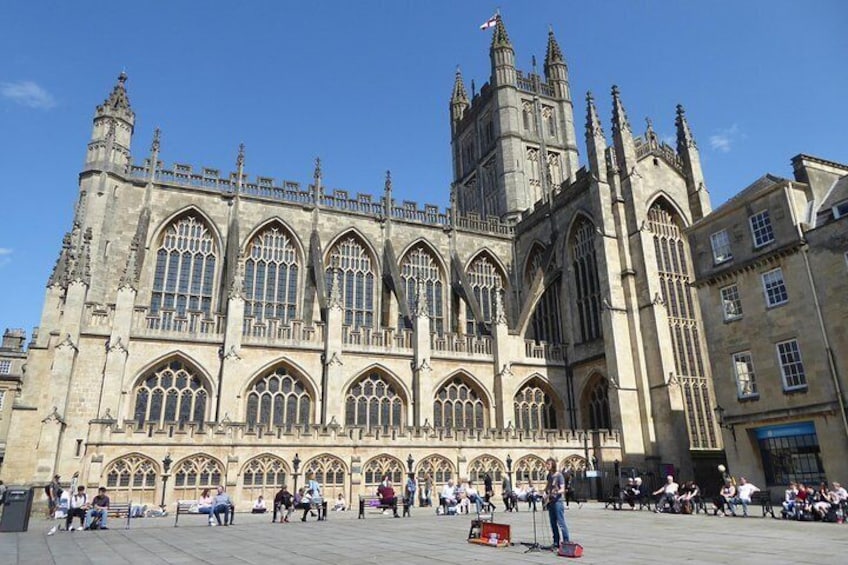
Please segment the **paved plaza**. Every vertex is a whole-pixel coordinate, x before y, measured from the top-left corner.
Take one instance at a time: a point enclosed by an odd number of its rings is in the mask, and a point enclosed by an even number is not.
[[[511,524],[515,547],[498,549],[467,544],[469,517],[437,517],[431,511],[415,508],[413,518],[398,519],[370,512],[364,520],[357,520],[355,512],[332,513],[326,522],[270,524],[270,516],[238,514],[234,527],[207,527],[203,516],[181,516],[180,528],[173,528],[173,517],[137,519],[127,531],[119,520],[111,520],[109,531],[58,533],[52,536],[45,535],[52,523],[42,518],[32,519],[28,533],[0,533],[0,563],[43,564],[188,564],[192,563],[247,564],[291,563],[299,565],[358,563],[404,563],[555,563],[564,561],[550,552],[528,553],[518,542],[533,540],[532,513],[496,514],[496,521]],[[579,509],[574,506],[566,513],[572,537],[586,547],[582,563],[835,563],[848,553],[848,527],[835,524],[788,522],[774,519],[660,515],[647,511],[605,511],[602,504],[590,503]],[[537,513],[539,541],[548,545],[551,540],[545,513]]]

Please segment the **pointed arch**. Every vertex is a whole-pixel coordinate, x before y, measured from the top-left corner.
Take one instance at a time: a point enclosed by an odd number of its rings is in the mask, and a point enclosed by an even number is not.
[[[574,322],[576,326],[574,334],[583,343],[602,337],[601,312],[601,293],[596,252],[596,226],[589,216],[579,211],[573,218],[566,243],[567,262],[572,266],[570,270],[574,304],[577,315]]]
[[[516,480],[516,484],[522,480],[534,483],[545,481],[547,476],[547,470],[545,461],[542,458],[535,455],[525,455],[518,460],[515,464]]]
[[[350,426],[379,427],[403,427],[406,423],[407,402],[409,398],[408,393],[396,378],[386,370],[375,367],[362,372],[346,390],[345,401],[345,425]]]
[[[476,456],[468,465],[468,471],[469,479],[476,483],[483,484],[485,476],[488,473],[492,479],[493,483],[497,484],[501,482],[506,473],[504,465],[497,457],[487,454]],[[482,491],[484,489],[480,488],[478,490]]]
[[[128,500],[142,504],[154,504],[157,485],[157,480],[160,468],[157,462],[142,454],[136,452],[124,455],[112,460],[104,468],[99,482],[108,488],[111,496],[118,500]]]
[[[211,387],[209,379],[204,377],[191,362],[186,361],[183,355],[172,354],[142,373],[136,380],[132,395],[134,400],[132,418],[139,425],[150,423],[162,426],[168,423],[192,423],[201,424],[207,420],[207,413],[210,408]]]
[[[146,244],[149,249],[155,247],[161,240],[165,231],[169,226],[183,217],[193,215],[201,218],[212,231],[215,240],[219,250],[222,248],[222,243],[224,240],[223,234],[216,222],[212,220],[211,215],[195,204],[189,204],[167,216],[158,223],[155,229],[150,232]]]
[[[466,309],[466,333],[473,335],[482,333],[491,325],[496,314],[494,310],[496,301],[495,293],[500,292],[509,288],[507,273],[502,264],[490,250],[484,248],[476,253],[469,261],[465,268],[467,279],[476,300],[480,308],[483,318],[483,327],[479,327],[474,315],[470,308]]]
[[[210,219],[198,208],[191,206],[175,214],[158,229],[149,248],[157,250],[151,291],[150,312],[153,316],[163,312],[168,316],[162,323],[169,325],[174,317],[186,318],[193,314],[200,314],[207,318],[211,317],[219,279],[218,268],[221,255],[221,238]]]
[[[436,390],[434,398],[434,427],[441,428],[475,429],[480,430],[489,426],[489,398],[485,391],[468,373],[460,370],[444,381]]]
[[[452,462],[442,455],[436,454],[432,454],[423,458],[416,466],[416,476],[421,484],[425,484],[428,480],[439,490],[449,481],[453,479],[456,475],[456,469]]]
[[[345,494],[346,477],[348,476],[348,467],[341,458],[328,453],[324,453],[311,458],[303,467],[304,478],[313,477],[321,486],[322,493],[325,500],[333,500],[340,493]]]
[[[252,240],[263,231],[270,227],[276,226],[291,235],[293,245],[295,246],[299,258],[305,259],[307,252],[302,240],[297,231],[291,224],[279,215],[272,215],[259,222],[242,240],[240,247],[246,256],[249,249],[249,245]]]
[[[378,256],[371,245],[359,231],[351,228],[336,237],[327,248],[324,274],[328,291],[332,290],[334,283],[334,270],[338,270],[342,306],[344,310],[344,325],[354,327],[375,327],[374,312],[379,312],[377,306],[380,276]]]
[[[527,431],[533,431],[547,429],[557,429],[563,417],[562,403],[550,384],[537,373],[527,378],[516,390],[513,400],[515,423],[516,428]]]
[[[243,394],[246,399],[246,411],[245,420],[250,426],[255,425],[266,428],[277,427],[285,427],[289,429],[294,426],[310,424],[313,420],[317,396],[315,387],[304,374],[292,368],[291,364],[284,362],[277,362],[269,368],[262,371],[250,381]]]
[[[542,262],[546,248],[545,244],[538,240],[534,240],[526,256],[522,272],[525,286],[529,286],[532,282],[535,275],[536,270],[544,268]]]
[[[244,279],[245,317],[259,323],[268,320],[278,320],[285,324],[296,318],[300,302],[299,297],[305,264],[303,249],[294,232],[280,218],[271,218],[255,229],[246,241],[243,252],[244,262]]]
[[[526,339],[532,339],[539,343],[559,344],[563,343],[562,334],[562,320],[560,295],[561,275],[545,279],[545,285],[533,298],[531,314],[519,330],[520,334]],[[537,240],[530,248],[524,264],[523,278],[525,288],[530,288],[533,284],[538,270],[545,267],[544,263],[547,247]]]
[[[608,392],[609,388],[609,382],[607,378],[598,373],[594,373],[588,379],[581,395],[582,428],[591,430],[606,429],[612,429],[612,424]]]
[[[664,207],[675,215],[679,219],[681,228],[685,228],[692,224],[684,208],[677,204],[676,200],[665,190],[659,189],[649,196],[646,200],[646,212],[658,205]]]
[[[242,499],[255,500],[261,495],[267,500],[273,500],[275,493],[286,481],[289,471],[289,465],[281,458],[269,453],[264,453],[253,457],[244,464],[239,474],[241,479],[242,493]]]
[[[588,467],[586,459],[584,457],[577,455],[570,455],[563,459],[560,465],[560,469],[566,471],[573,473],[580,471],[585,471]]]
[[[223,484],[225,467],[221,461],[204,453],[198,453],[186,457],[176,463],[173,468],[173,494],[176,499],[191,500],[197,500],[204,489],[211,489],[219,485]]]
[[[419,281],[423,281],[426,292],[428,311],[431,321],[432,330],[440,334],[444,333],[447,308],[447,299],[445,290],[448,283],[448,270],[445,261],[432,245],[425,239],[419,238],[407,247],[401,256],[399,267],[400,274],[410,312],[414,311],[418,292]],[[405,327],[403,317],[399,316],[398,327]]]
[[[406,471],[405,464],[398,458],[385,453],[376,456],[368,460],[363,466],[363,481],[366,489],[370,491],[377,487],[386,476],[393,483],[397,485],[402,485],[404,476]]]

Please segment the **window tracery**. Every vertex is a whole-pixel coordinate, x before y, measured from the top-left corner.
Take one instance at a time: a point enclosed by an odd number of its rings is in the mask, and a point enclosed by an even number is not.
[[[290,373],[289,369],[284,366],[280,366],[256,381],[250,389],[247,395],[247,409],[246,420],[249,425],[258,424],[262,426],[289,426],[307,424],[311,422],[313,401],[309,392],[302,379],[298,375]]]
[[[298,287],[299,264],[297,250],[289,233],[279,226],[274,225],[265,229],[254,237],[249,246],[244,268],[245,316],[252,317],[257,321],[268,319],[278,319],[286,323],[295,318],[298,301],[297,291]]]
[[[458,376],[446,383],[437,391],[434,403],[434,427],[470,429],[482,429],[486,427],[486,404],[474,388],[467,383],[462,377]]]
[[[166,423],[183,423],[187,422],[202,423],[205,418],[208,393],[204,386],[203,381],[192,369],[180,360],[171,360],[157,367],[140,380],[134,391],[135,404],[134,419],[140,425],[148,422],[162,426]]]
[[[404,402],[395,384],[378,372],[371,372],[361,378],[351,386],[346,397],[346,424],[359,426],[370,427],[386,426],[391,427],[404,425]]]
[[[365,246],[355,236],[349,236],[336,243],[329,254],[329,259],[325,273],[328,292],[332,289],[333,281],[333,268],[338,269],[339,282],[341,286],[341,295],[344,312],[344,325],[355,327],[374,327],[373,313],[375,309],[374,299],[375,283],[376,277],[373,259]]]
[[[423,246],[417,246],[408,253],[403,260],[400,273],[403,283],[410,312],[414,312],[418,290],[418,282],[423,281],[425,286],[428,310],[431,322],[431,329],[441,335],[444,331],[444,305],[443,286],[441,270],[438,263],[432,254]],[[401,320],[398,327],[404,327],[403,320]]]

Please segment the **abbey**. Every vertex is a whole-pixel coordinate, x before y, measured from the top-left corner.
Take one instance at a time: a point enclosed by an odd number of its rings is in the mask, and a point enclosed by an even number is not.
[[[503,21],[498,17],[490,49],[492,72],[489,82],[470,98],[458,71],[449,104],[454,178],[450,209],[394,201],[389,174],[382,196],[325,191],[319,161],[309,186],[247,174],[244,148],[239,150],[234,172],[162,165],[158,130],[146,158],[133,159],[135,115],[128,98],[124,73],[95,114],[71,230],[66,235],[46,291],[40,328],[30,349],[23,392],[14,406],[3,477],[6,482],[46,483],[54,473],[112,489],[112,499],[152,503],[194,498],[203,487],[226,483],[236,500],[246,501],[311,472],[325,485],[326,495],[351,497],[375,486],[386,472],[397,482],[409,471],[441,484],[455,477],[543,480],[543,459],[551,456],[578,472],[592,465],[611,470],[614,462],[654,472],[672,464],[684,478],[710,472],[721,451],[699,305],[691,287],[693,262],[683,229],[711,211],[697,149],[682,106],[676,112],[677,148],[661,143],[649,124],[643,136],[632,132],[618,88],[612,87],[611,146],[590,93],[585,128],[585,162],[580,165],[568,67],[552,31],[549,35],[543,73],[520,71]]]

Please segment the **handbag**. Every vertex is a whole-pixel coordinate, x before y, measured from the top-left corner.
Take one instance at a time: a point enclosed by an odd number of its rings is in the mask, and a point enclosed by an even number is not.
[[[562,557],[577,558],[581,557],[583,553],[583,548],[580,544],[573,542],[562,542],[559,549],[557,555]]]

